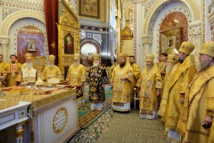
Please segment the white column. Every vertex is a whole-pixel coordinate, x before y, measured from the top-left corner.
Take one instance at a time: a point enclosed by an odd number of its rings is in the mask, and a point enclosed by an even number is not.
[[[140,68],[143,69],[145,65],[145,57],[147,54],[151,54],[151,46],[153,38],[153,36],[151,35],[144,35],[146,36],[142,36],[142,41],[143,49],[141,51],[142,55],[141,53],[142,57],[142,60],[140,60]]]
[[[199,52],[201,48],[202,43],[203,45],[203,38],[202,34],[204,33],[202,33],[201,22],[199,21],[195,21],[193,22],[189,25],[190,30],[189,31],[189,32],[191,36],[191,38],[189,38],[189,41],[195,45],[195,49],[194,50],[191,54],[193,54],[195,57],[197,70],[201,69],[200,68],[200,66],[199,62],[200,64],[199,60],[198,62]]]
[[[3,52],[0,52],[2,55],[3,53],[3,59],[5,62],[8,55],[7,54],[7,50],[9,41],[9,37],[0,37],[0,44],[2,48],[2,50],[0,50],[1,51]]]

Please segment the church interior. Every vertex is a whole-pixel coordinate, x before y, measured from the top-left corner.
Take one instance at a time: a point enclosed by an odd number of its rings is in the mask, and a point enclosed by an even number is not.
[[[185,41],[191,42],[195,47],[191,54],[194,56],[197,70],[200,70],[199,55],[203,42],[214,41],[214,0],[0,0],[0,58],[2,54],[2,62],[9,63],[13,54],[17,59],[17,62],[23,65],[27,61],[26,54],[30,53],[33,58],[33,65],[37,71],[43,71],[45,67],[49,62],[49,56],[54,55],[54,64],[59,67],[62,83],[66,81],[67,74],[70,69],[69,67],[75,62],[75,54],[79,54],[80,63],[85,67],[87,73],[93,64],[93,56],[99,53],[101,63],[105,68],[110,80],[111,68],[115,61],[119,63],[121,52],[127,56],[134,56],[141,72],[146,66],[146,55],[150,54],[154,54],[154,63],[158,63],[162,53],[177,54],[181,43]],[[55,89],[50,91],[38,92],[34,92],[29,81],[30,90],[24,89],[18,87],[10,88],[5,88],[1,82],[0,87],[0,143],[46,143],[103,142],[114,142],[133,142],[168,142],[164,139],[162,139],[164,127],[160,120],[152,121],[147,120],[143,123],[138,114],[139,111],[133,107],[131,111],[131,117],[125,114],[115,113],[111,110],[111,96],[112,92],[111,85],[106,85],[105,90],[106,98],[104,111],[85,112],[89,103],[88,99],[88,85],[83,89],[67,87],[67,89]],[[129,141],[120,139],[129,135],[123,134],[118,134],[117,130],[122,130],[121,126],[133,126],[133,132],[137,132],[142,130],[134,130],[142,127],[145,133],[139,134],[139,139],[133,134]],[[93,126],[102,126],[103,130],[99,131],[94,135],[90,131],[90,126],[97,118],[101,119],[105,118],[105,122],[98,123]],[[114,138],[115,135],[108,135],[108,129],[119,136]],[[84,128],[85,134],[80,137],[80,133]],[[156,126],[150,130],[146,125]],[[149,137],[153,133],[159,137]],[[127,121],[133,120],[134,126]],[[78,97],[79,92],[83,92],[81,97]],[[83,140],[83,136],[87,136],[87,139]],[[134,99],[137,104],[139,99]],[[37,75],[38,81],[41,75]],[[90,115],[90,119],[84,115]],[[106,135],[102,137],[101,133]],[[4,81],[1,77],[0,81]],[[127,120],[120,120],[123,118]]]

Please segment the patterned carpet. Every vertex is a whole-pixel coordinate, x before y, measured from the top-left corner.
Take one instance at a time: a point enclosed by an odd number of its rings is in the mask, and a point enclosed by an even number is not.
[[[84,107],[79,110],[79,126],[82,128],[78,132],[69,139],[66,143],[157,143],[155,142],[162,143],[167,143],[166,137],[163,135],[164,127],[160,119],[153,120],[139,119],[139,111],[132,109],[131,112],[123,113],[112,111],[111,106],[111,89],[107,86],[106,95],[106,100],[105,105],[106,103],[105,109],[101,111],[90,111],[90,105],[87,100]]]
[[[166,137],[163,135],[164,127],[160,119],[152,120],[140,119],[139,116],[139,111],[137,110],[132,110],[131,112],[125,113],[114,112],[114,114],[112,118],[107,127],[108,127],[108,131],[102,134],[98,139],[97,143],[167,143]]]

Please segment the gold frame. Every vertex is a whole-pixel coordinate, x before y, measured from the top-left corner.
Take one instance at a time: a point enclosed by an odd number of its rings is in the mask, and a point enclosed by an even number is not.
[[[169,48],[169,40],[172,40],[173,42],[172,48],[173,47],[178,50],[181,42],[182,42],[183,38],[182,33],[183,35],[182,28],[177,28],[179,27],[175,28],[174,28],[166,30],[160,32],[160,53],[166,52],[164,51],[168,49],[166,48]]]
[[[100,14],[99,10],[100,8],[99,9],[100,0],[94,0],[93,3],[92,1],[92,5],[90,5],[91,3],[86,4],[84,3],[87,3],[87,0],[80,0],[79,3],[79,15],[82,16],[86,17],[95,18],[99,19],[99,14]]]
[[[80,51],[80,33],[79,35],[80,25],[79,19],[77,16],[73,11],[67,4],[65,1],[66,0],[62,0],[60,4],[61,10],[59,16],[59,24],[57,25],[58,29],[58,59],[59,63],[58,64],[60,69],[62,73],[62,75],[64,78],[67,73],[65,73],[65,67],[69,67],[73,62],[73,54],[81,52]],[[74,45],[73,44],[74,52],[71,54],[69,54],[65,53],[65,38],[67,35],[71,35],[72,36]]]
[[[32,52],[36,51],[36,43],[34,42],[27,42],[27,47],[28,51]]]

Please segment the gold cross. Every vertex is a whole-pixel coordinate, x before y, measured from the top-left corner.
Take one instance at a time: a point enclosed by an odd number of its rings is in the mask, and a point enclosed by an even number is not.
[[[54,41],[51,45],[51,47],[55,48],[55,44]]]

